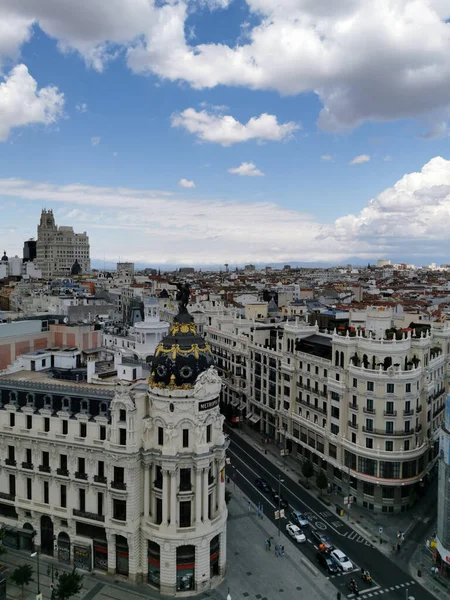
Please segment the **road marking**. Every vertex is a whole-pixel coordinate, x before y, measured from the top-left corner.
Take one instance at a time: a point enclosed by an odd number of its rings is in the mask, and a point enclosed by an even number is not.
[[[327,527],[324,523],[320,521],[316,521],[315,524],[316,528],[324,531],[325,529],[326,531]]]

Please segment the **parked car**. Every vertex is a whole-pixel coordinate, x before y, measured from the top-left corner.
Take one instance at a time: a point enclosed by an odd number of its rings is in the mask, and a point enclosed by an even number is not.
[[[327,570],[331,574],[335,574],[339,572],[339,568],[335,560],[328,552],[322,552],[318,551],[316,555],[316,560],[320,566]]]
[[[297,510],[293,510],[291,514],[291,518],[292,522],[302,528],[307,527],[309,526],[309,522],[306,518],[301,512]]]
[[[347,572],[352,571],[354,567],[353,564],[347,556],[339,549],[336,548],[330,552],[331,555],[336,561],[339,567],[342,571]]]
[[[278,508],[278,504],[281,508],[285,509],[289,507],[288,501],[281,496],[282,497],[279,496],[277,492],[273,491],[272,493],[272,497],[273,501],[276,506],[276,508]]]
[[[315,530],[313,530],[311,536],[313,540],[319,547],[319,549],[322,545],[324,549],[330,550],[334,548],[328,536],[320,533],[319,531]]]
[[[272,488],[271,487],[265,479],[261,478],[257,478],[255,481],[255,485],[260,489],[265,492],[268,493],[272,492]]]
[[[292,523],[288,523],[286,526],[287,533],[298,543],[302,543],[306,542],[306,537],[305,535],[298,526]]]

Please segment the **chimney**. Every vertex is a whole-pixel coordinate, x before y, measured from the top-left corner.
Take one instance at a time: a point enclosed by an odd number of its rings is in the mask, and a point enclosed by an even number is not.
[[[92,357],[88,357],[87,366],[87,381],[88,383],[92,383],[93,377],[95,373],[96,358]]]

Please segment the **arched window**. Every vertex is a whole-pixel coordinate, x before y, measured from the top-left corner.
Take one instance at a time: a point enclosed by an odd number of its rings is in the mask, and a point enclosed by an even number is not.
[[[340,355],[340,367],[343,368],[344,366],[344,352],[341,352]]]
[[[34,402],[35,398],[33,393],[28,393],[26,397],[26,405],[29,406],[34,406]]]
[[[339,366],[339,353],[336,349],[335,354],[335,366]]]
[[[62,400],[62,410],[69,410],[70,408],[70,398],[68,397],[64,397]]]
[[[81,403],[81,412],[88,412],[89,404],[87,400],[82,400]]]
[[[16,405],[18,401],[18,392],[16,391],[10,391],[9,398],[10,403]]]
[[[101,402],[99,408],[99,412],[101,415],[105,415],[107,412],[107,404],[103,402]]]

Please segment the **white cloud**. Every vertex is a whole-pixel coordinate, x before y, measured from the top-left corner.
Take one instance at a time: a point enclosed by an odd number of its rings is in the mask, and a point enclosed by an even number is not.
[[[118,151],[117,153],[116,151],[112,153],[112,155],[113,157],[117,157],[118,155]]]
[[[334,158],[333,155],[325,154],[327,155],[322,155],[321,158],[322,161],[333,161]]]
[[[230,115],[212,114],[204,110],[198,112],[193,108],[187,108],[183,112],[173,114],[171,118],[172,127],[181,127],[194,134],[202,141],[217,143],[226,146],[251,140],[264,141],[279,141],[287,139],[299,128],[298,124],[291,122],[279,124],[275,115],[262,114],[258,117],[253,117],[244,125]],[[214,107],[218,110],[222,107]]]
[[[90,139],[92,147],[93,146],[97,146],[100,143],[101,139],[101,137],[99,136],[94,136]]]
[[[415,256],[414,262],[430,263],[431,257],[450,255],[448,232],[450,228],[450,161],[437,157],[425,165],[420,172],[408,174],[367,203],[359,213],[342,216],[330,224],[321,223],[298,210],[286,209],[272,202],[245,202],[187,199],[165,191],[97,187],[78,184],[59,185],[15,179],[0,179],[0,198],[36,204],[35,219],[31,226],[23,223],[24,215],[17,215],[17,223],[10,221],[11,228],[21,227],[27,236],[33,235],[41,206],[66,207],[77,219],[82,217],[90,236],[93,256],[113,260],[119,255],[126,260],[167,264],[222,264],[225,259],[230,263],[258,262],[326,261],[335,264],[354,257],[370,261],[383,255],[400,258]],[[16,253],[21,250],[16,233],[2,232],[2,241]],[[115,245],[111,246],[111,232],[117,232]],[[33,216],[32,207],[27,212]]]
[[[87,103],[80,103],[76,104],[76,107],[75,107],[78,112],[85,113],[87,110]]]
[[[184,178],[183,178],[179,180],[178,185],[183,188],[191,189],[196,188],[196,185],[194,181],[192,180],[188,180]]]
[[[360,164],[365,163],[370,161],[370,156],[366,154],[361,154],[363,155],[359,155],[352,159],[349,164],[352,165]]]
[[[429,135],[444,135],[450,112],[450,14],[449,3],[444,0],[285,0],[244,0],[252,18],[245,14],[245,35],[229,45],[224,41],[216,43],[197,43],[186,38],[190,28],[185,26],[188,15],[206,5],[212,9],[225,8],[230,0],[171,0],[163,3],[152,0],[68,0],[61,2],[50,0],[2,0],[0,11],[0,55],[16,59],[23,44],[32,35],[32,26],[37,24],[49,36],[56,40],[62,52],[77,51],[90,66],[100,71],[112,60],[125,54],[128,65],[135,73],[152,73],[162,78],[185,81],[197,89],[227,85],[262,90],[275,90],[282,94],[316,93],[323,105],[318,124],[327,131],[339,131],[355,127],[366,121],[386,121],[414,117],[428,117]]]
[[[251,163],[244,162],[238,167],[228,169],[228,173],[235,174],[242,176],[264,176],[264,173],[260,170],[256,168],[255,164]]]
[[[0,85],[0,141],[6,141],[10,135],[11,129],[32,124],[43,124],[48,125],[57,121],[63,114],[64,94],[59,92],[57,87],[49,86],[38,89],[36,80],[30,75],[27,68],[23,63],[13,68]]]

